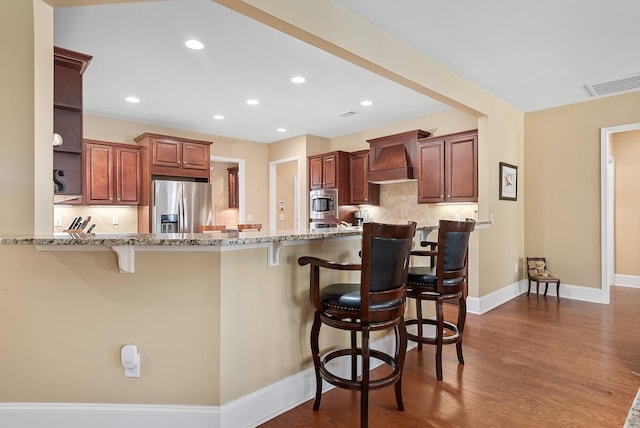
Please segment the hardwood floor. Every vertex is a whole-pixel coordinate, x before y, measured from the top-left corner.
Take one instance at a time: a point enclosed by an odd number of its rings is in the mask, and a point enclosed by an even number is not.
[[[443,358],[443,382],[436,381],[433,348],[426,345],[421,353],[414,348],[407,355],[403,380],[404,412],[397,411],[392,388],[372,392],[369,397],[369,425],[376,427],[622,427],[640,384],[640,289],[611,287],[611,305],[604,305],[564,299],[558,302],[554,295],[537,300],[534,294],[521,296],[483,315],[468,314],[463,345],[465,365],[458,365],[454,346],[445,347]],[[265,423],[261,427],[359,427],[359,393],[336,388],[324,394],[319,411],[313,412],[311,400]]]

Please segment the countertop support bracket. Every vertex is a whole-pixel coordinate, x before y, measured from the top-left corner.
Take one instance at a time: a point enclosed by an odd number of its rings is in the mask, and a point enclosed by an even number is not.
[[[118,264],[120,273],[135,273],[135,252],[133,246],[129,245],[125,245],[123,246],[111,246],[112,249],[116,254],[118,258]]]
[[[277,241],[273,242],[270,242],[268,246],[268,267],[274,267],[279,266],[279,256],[280,250],[284,244],[285,241]]]

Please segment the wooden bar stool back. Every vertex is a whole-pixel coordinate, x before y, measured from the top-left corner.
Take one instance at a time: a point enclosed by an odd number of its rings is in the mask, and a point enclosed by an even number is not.
[[[199,225],[198,228],[198,233],[213,232],[222,232],[226,230],[228,228],[224,225]]]
[[[262,224],[238,224],[238,230],[240,231],[251,230],[255,230],[260,231],[262,227]]]

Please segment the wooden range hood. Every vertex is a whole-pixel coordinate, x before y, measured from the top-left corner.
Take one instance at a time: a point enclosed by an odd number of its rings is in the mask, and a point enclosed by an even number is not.
[[[421,130],[414,130],[406,132],[373,139],[367,141],[370,145],[369,160],[368,181],[380,184],[398,182],[417,179],[414,175],[414,170],[417,166],[418,162],[417,155],[417,143],[418,139],[429,137],[431,133]]]

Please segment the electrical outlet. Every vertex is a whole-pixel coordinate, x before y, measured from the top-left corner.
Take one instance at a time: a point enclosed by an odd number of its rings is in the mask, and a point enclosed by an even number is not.
[[[252,214],[247,214],[247,221],[253,221],[254,219],[254,215]]]
[[[285,219],[285,214],[280,214],[279,216],[279,220],[282,221],[286,220]]]
[[[61,217],[56,216],[54,219],[54,226],[58,227],[61,226],[62,226],[62,221]]]
[[[119,217],[117,216],[113,216],[112,219],[112,225],[118,225],[119,223]]]
[[[514,265],[514,272],[517,273],[518,273],[519,269],[519,268],[517,261]]]

